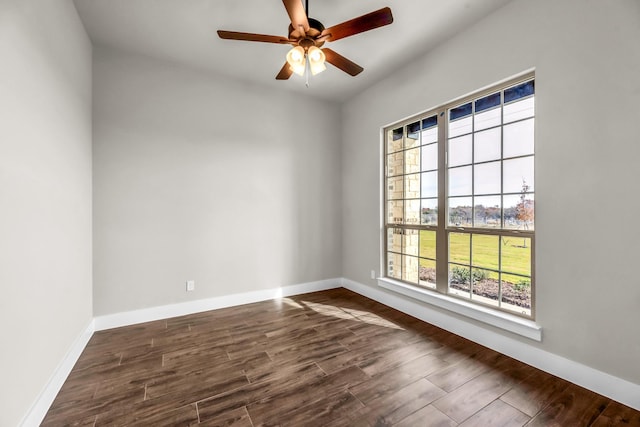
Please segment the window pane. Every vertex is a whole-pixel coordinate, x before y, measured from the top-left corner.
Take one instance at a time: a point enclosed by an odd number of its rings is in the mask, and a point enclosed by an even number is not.
[[[419,256],[422,258],[429,258],[435,260],[436,258],[436,232],[428,230],[420,230],[420,249]]]
[[[497,160],[501,158],[501,128],[495,128],[485,131],[479,132],[474,134],[474,162],[481,162],[493,160]]]
[[[527,118],[533,117],[535,112],[534,105],[534,98],[532,97],[523,100],[504,105],[503,110],[503,123],[507,123],[522,119]]]
[[[404,176],[404,198],[409,199],[416,198],[420,198],[420,173],[408,175]]]
[[[504,102],[508,103],[515,100],[529,96],[534,94],[535,90],[535,81],[531,80],[506,89],[504,91]]]
[[[501,97],[500,92],[496,92],[496,93],[480,98],[475,101],[475,110],[477,114],[482,111],[487,110],[500,105],[501,101]]]
[[[419,140],[420,136],[420,124],[421,123],[418,122],[407,125],[407,134],[405,140],[405,148],[413,148],[419,146],[420,142]]]
[[[472,237],[472,265],[478,267],[497,270],[499,269],[499,236],[495,235],[473,234]]]
[[[528,191],[534,191],[534,159],[533,155],[528,157],[505,160],[503,163],[503,193],[517,193],[523,191],[526,185]]]
[[[501,274],[502,280],[501,284],[502,288],[502,296],[501,307],[505,309],[529,316],[531,313],[531,279],[532,278],[505,274]]]
[[[387,206],[387,217],[388,215],[387,222],[390,224],[402,224],[404,220],[404,216],[403,201],[389,201]]]
[[[387,275],[392,278],[398,279],[402,279],[402,256],[399,254],[391,253],[387,253]]]
[[[418,284],[419,270],[419,260],[417,257],[407,256],[403,256],[403,264],[402,269],[403,267],[402,279],[408,282],[414,283]]]
[[[501,191],[501,161],[474,165],[474,194],[499,194]]]
[[[405,223],[411,225],[415,224],[419,224],[420,220],[420,207],[421,201],[418,199],[414,200],[405,200]]]
[[[452,137],[472,132],[472,102],[467,103],[449,110],[449,129],[448,136]]]
[[[398,176],[399,177],[387,178],[387,198],[391,200],[402,199],[403,197],[403,187],[404,177]]]
[[[533,230],[534,228],[535,213],[534,206],[534,194],[527,194],[503,196],[504,210],[504,228],[510,229],[529,230]]]
[[[437,197],[438,193],[437,172],[433,171],[434,172],[428,172],[422,173],[422,197],[425,198],[433,197]]]
[[[501,228],[501,196],[482,196],[474,198],[474,227],[487,228]]]
[[[465,136],[454,138],[449,140],[448,155],[448,163],[450,167],[469,164],[472,164],[472,135],[470,134]]]
[[[470,166],[454,168],[449,169],[449,196],[464,196],[472,194],[472,167]]]
[[[474,116],[474,130],[477,131],[497,126],[501,124],[502,112],[500,108],[496,108],[479,113]]]
[[[470,234],[466,233],[449,233],[449,261],[464,264],[470,264]]]
[[[437,116],[433,116],[423,120],[422,123],[422,144],[427,144],[432,143],[437,141],[438,135]]]
[[[472,224],[472,197],[457,197],[455,198],[449,198],[448,203],[449,208],[448,213],[448,224],[452,226],[463,227],[470,227]]]
[[[403,245],[402,253],[408,255],[412,255],[417,256],[419,252],[419,230],[405,229],[404,231],[403,242],[402,247]]]
[[[422,258],[418,261],[420,262],[419,273],[419,284],[431,288],[436,288],[436,262],[432,260],[422,259]]]
[[[431,199],[423,199],[421,209],[421,223],[428,225],[437,225],[438,209],[438,200],[435,198]]]
[[[396,228],[387,228],[387,250],[390,251],[400,253],[402,249],[402,229]]]
[[[512,273],[527,276],[531,276],[531,239],[527,237],[518,237],[502,236],[501,255],[501,268],[503,272]]]
[[[422,120],[422,129],[425,130],[430,129],[437,126],[437,115],[434,115],[429,117]]]
[[[472,114],[472,103],[470,102],[463,105],[453,108],[449,111],[449,121],[453,121],[460,118],[468,116]]]
[[[449,130],[448,135],[450,138],[465,134],[472,133],[472,116],[466,117],[449,123]]]
[[[468,298],[470,298],[470,279],[471,275],[470,271],[470,267],[466,266],[462,266],[453,264],[449,264],[449,292],[452,294]]]
[[[387,153],[390,153],[402,150],[402,146],[403,142],[402,140],[403,132],[403,128],[397,128],[399,129],[389,130],[387,137]]]
[[[398,153],[391,154],[387,156],[387,176],[392,176],[399,175],[403,174],[404,168],[404,152],[396,152]]]
[[[438,135],[438,131],[437,127],[436,127],[428,129],[422,131],[422,137],[421,141],[423,145],[430,144],[437,142]]]
[[[422,147],[422,161],[421,170],[424,171],[436,170],[438,167],[438,143],[429,145]]]
[[[404,162],[405,169],[405,173],[409,174],[410,173],[415,173],[420,171],[420,147],[404,151],[405,155]]]
[[[416,139],[418,139],[421,128],[421,123],[418,121],[407,125],[407,134],[411,136],[411,138]]]
[[[533,154],[534,152],[534,119],[530,119],[504,126],[504,158]]]
[[[499,306],[499,274],[488,270],[476,268],[472,268],[471,274],[472,278],[472,292],[473,294],[472,299],[482,303],[495,306]]]

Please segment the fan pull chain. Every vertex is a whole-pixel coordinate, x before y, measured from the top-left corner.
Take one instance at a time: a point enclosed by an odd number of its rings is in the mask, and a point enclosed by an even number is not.
[[[308,89],[310,85],[309,82],[310,67],[308,59],[306,62],[305,60],[305,74],[306,82],[305,84]],[[307,56],[306,53],[305,56]]]

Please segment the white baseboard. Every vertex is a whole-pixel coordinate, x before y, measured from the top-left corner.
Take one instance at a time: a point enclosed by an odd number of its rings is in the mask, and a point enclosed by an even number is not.
[[[82,333],[76,339],[63,359],[53,373],[51,377],[19,425],[23,427],[36,427],[40,425],[50,407],[86,346],[94,332],[94,321],[92,320]]]
[[[257,302],[277,298],[341,287],[341,278],[336,278],[294,285],[235,294],[174,304],[100,316],[95,318],[95,330],[97,331],[163,319],[228,307]]]
[[[509,337],[478,326],[472,322],[463,320],[439,311],[429,309],[426,305],[382,290],[373,286],[369,286],[347,279],[342,279],[342,286],[347,289],[463,337],[583,387],[612,399],[640,411],[640,385],[625,380],[597,370]]]

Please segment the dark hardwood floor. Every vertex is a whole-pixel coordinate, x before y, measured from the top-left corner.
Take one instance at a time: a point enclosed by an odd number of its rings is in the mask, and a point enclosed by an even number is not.
[[[618,403],[344,289],[338,289],[207,312],[95,333],[44,419],[43,426],[115,426],[134,425],[167,426],[188,425],[250,427],[267,426],[379,426],[616,426],[640,426],[640,412]]]

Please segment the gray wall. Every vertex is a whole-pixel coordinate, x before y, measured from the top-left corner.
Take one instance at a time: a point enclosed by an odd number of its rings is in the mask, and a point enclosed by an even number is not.
[[[73,343],[87,327],[92,319],[91,250],[91,45],[72,3],[68,1],[9,0],[0,2],[0,323],[0,426],[16,426],[41,392]]]
[[[640,3],[636,0],[605,2],[592,0],[536,1],[516,0],[431,52],[417,56],[414,63],[399,66],[397,72],[343,106],[343,276],[374,287],[368,271],[380,269],[380,127],[428,109],[534,67],[536,71],[536,230],[537,320],[544,330],[543,349],[640,384],[640,345],[637,328],[640,323],[640,291],[638,271],[639,214],[638,181],[640,99]]]
[[[341,276],[341,172],[339,143],[340,109],[335,105],[256,86],[251,86],[218,76],[104,48],[94,50],[94,306],[96,316],[198,299],[266,289]],[[196,280],[196,292],[185,293],[185,280]]]

